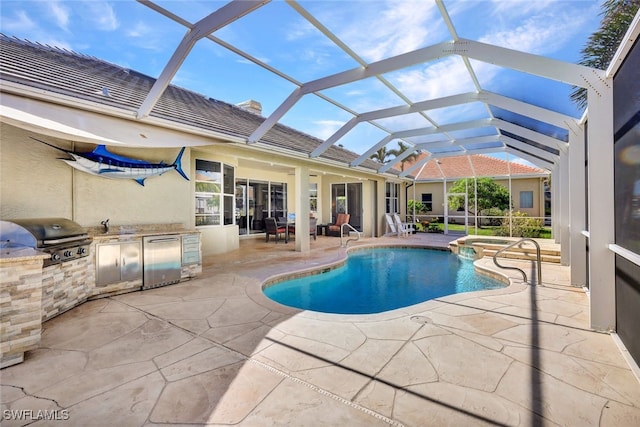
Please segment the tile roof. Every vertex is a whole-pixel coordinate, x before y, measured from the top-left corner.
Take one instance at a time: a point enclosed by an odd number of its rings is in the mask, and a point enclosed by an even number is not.
[[[89,56],[58,48],[13,38],[0,33],[0,79],[113,107],[132,112],[137,111],[156,79],[126,68]],[[246,138],[266,119],[237,106],[214,99],[171,84],[164,92],[151,112],[151,116],[236,137]],[[290,150],[300,153],[309,154],[324,141],[281,124],[277,124],[259,141],[266,145]],[[360,156],[335,144],[322,154],[319,158],[348,164]],[[377,171],[382,165],[372,160],[367,160],[360,166]],[[103,94],[103,88],[108,89],[108,97]],[[390,170],[390,174],[398,174],[396,170]]]
[[[448,157],[430,160],[421,170],[416,171],[418,181],[440,180],[444,177],[452,179],[456,179],[475,176],[480,177],[503,176],[509,175],[509,171],[512,176],[530,175],[537,175],[544,176],[548,174],[545,171],[536,167],[529,166],[516,162],[512,162],[489,156],[476,154],[476,155]],[[416,163],[425,158],[427,154],[422,153],[415,159]],[[406,162],[403,168],[407,169],[415,162]]]

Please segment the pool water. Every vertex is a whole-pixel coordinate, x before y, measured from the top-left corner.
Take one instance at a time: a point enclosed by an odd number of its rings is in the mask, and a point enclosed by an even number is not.
[[[307,310],[330,313],[349,314],[366,314],[382,312],[408,306],[447,295],[472,291],[502,288],[507,284],[474,272],[473,261],[463,259],[447,251],[413,248],[378,248],[352,252],[343,266],[325,272],[280,282],[264,289],[264,294],[273,300],[285,305]]]

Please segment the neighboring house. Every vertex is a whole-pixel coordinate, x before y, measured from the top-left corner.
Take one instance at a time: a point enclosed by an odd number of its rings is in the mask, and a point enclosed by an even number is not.
[[[203,255],[226,252],[239,247],[239,238],[264,233],[264,217],[285,217],[291,213],[316,217],[319,223],[330,223],[341,212],[350,213],[350,224],[368,236],[383,235],[382,223],[385,211],[385,184],[399,185],[410,178],[399,178],[397,169],[378,174],[381,164],[368,159],[357,167],[348,166],[358,155],[339,146],[332,146],[318,158],[308,156],[323,141],[280,124],[275,125],[257,144],[247,144],[247,137],[263,122],[258,101],[250,101],[236,106],[172,85],[164,92],[148,118],[136,119],[136,112],[156,79],[92,57],[0,35],[1,143],[1,218],[68,217],[86,227],[95,226],[108,217],[112,226],[139,224],[181,224],[189,228],[197,227],[201,231]],[[112,180],[77,171],[58,159],[65,154],[37,141],[33,137],[66,150],[91,151],[100,143],[113,153],[150,162],[173,162],[181,147],[187,147],[182,158],[182,167],[189,181],[172,171],[146,180],[144,187],[132,180]],[[398,200],[398,206],[405,206],[405,200]]]
[[[430,210],[425,217],[441,217],[445,215],[445,195],[456,181],[468,177],[488,177],[493,179],[498,183],[511,191],[514,211],[520,211],[532,217],[545,218],[545,191],[544,182],[549,178],[549,173],[539,168],[484,155],[471,155],[467,156],[448,157],[430,160],[415,176],[416,182],[413,187],[407,189],[407,198],[419,201],[426,205]],[[456,222],[463,221],[464,211],[456,212],[449,210],[447,215],[458,218],[451,218]],[[475,212],[472,200],[469,200],[469,211]],[[426,155],[421,153],[414,162],[420,162]],[[473,216],[470,216],[470,223],[473,223]],[[412,216],[412,212],[407,212],[408,216]]]

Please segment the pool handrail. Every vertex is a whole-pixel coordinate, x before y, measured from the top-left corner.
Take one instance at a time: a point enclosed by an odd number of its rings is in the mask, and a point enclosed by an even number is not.
[[[528,284],[527,274],[521,269],[516,267],[500,265],[497,260],[498,255],[503,252],[517,245],[521,247],[522,243],[527,242],[531,242],[535,245],[536,249],[537,273],[537,281],[538,285],[542,285],[541,260],[541,250],[539,244],[534,240],[530,238],[523,238],[503,248],[496,252],[493,256],[493,261],[496,266],[500,268],[505,269],[517,270],[522,274],[524,282]],[[532,282],[531,285],[535,285]]]
[[[350,241],[358,241],[360,238],[360,232],[348,223],[344,223],[341,225],[340,234],[340,246],[343,247],[347,247],[347,246]],[[343,239],[344,229],[345,225],[353,231],[357,233],[357,238],[353,239],[348,239],[343,245]]]

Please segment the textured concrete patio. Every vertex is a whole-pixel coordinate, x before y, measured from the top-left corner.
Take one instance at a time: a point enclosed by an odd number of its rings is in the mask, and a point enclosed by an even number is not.
[[[2,426],[25,425],[33,421],[12,419],[16,413],[36,418],[39,410],[57,411],[69,420],[37,421],[31,425],[111,426],[212,425],[374,426],[379,425],[433,426],[491,425],[640,426],[640,384],[611,336],[588,330],[588,297],[582,289],[568,287],[568,268],[552,264],[543,265],[543,286],[528,286],[514,272],[511,286],[504,289],[460,294],[381,314],[350,316],[303,312],[274,303],[261,293],[261,284],[271,276],[343,261],[345,255],[338,238],[318,237],[308,255],[295,252],[293,243],[265,243],[262,239],[242,241],[240,250],[206,260],[202,277],[176,285],[87,302],[45,323],[41,348],[27,354],[24,363],[1,370]],[[445,246],[453,237],[425,234],[402,238],[364,239],[353,245],[382,244]],[[487,259],[478,262],[483,268],[495,268]],[[530,263],[519,262],[529,272]]]

